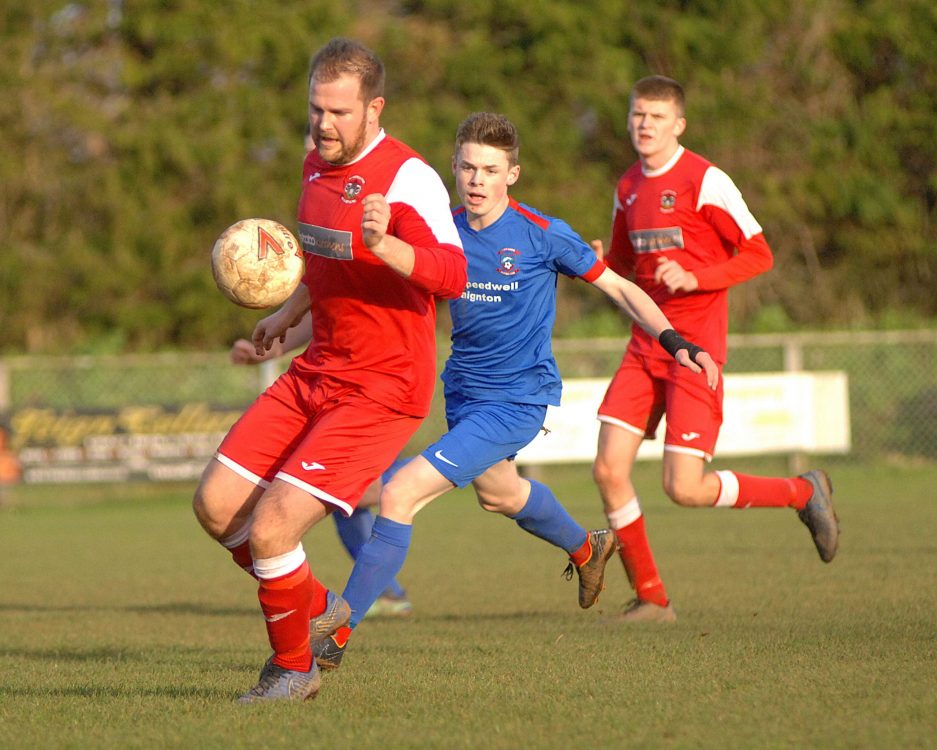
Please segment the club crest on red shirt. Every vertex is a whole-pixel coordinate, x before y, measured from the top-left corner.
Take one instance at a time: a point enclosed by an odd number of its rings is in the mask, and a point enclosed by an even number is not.
[[[356,202],[362,190],[365,183],[365,179],[357,175],[349,177],[343,188],[343,194],[341,200],[346,203],[351,204]]]
[[[497,269],[500,274],[509,276],[516,275],[519,271],[519,260],[520,252],[512,248],[504,248],[498,251],[499,259],[499,268]]]
[[[662,213],[672,213],[675,209],[677,193],[673,190],[663,190],[660,195],[660,209]]]

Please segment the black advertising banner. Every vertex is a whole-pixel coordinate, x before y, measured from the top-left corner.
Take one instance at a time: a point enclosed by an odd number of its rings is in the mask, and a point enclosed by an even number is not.
[[[43,408],[24,408],[8,413],[4,420],[9,429],[8,447],[19,459],[23,481],[29,483],[54,482],[97,482],[139,480],[186,480],[197,479],[227,431],[242,413],[242,409],[220,408],[204,403],[189,403],[175,406],[131,405],[112,410],[86,410]]]

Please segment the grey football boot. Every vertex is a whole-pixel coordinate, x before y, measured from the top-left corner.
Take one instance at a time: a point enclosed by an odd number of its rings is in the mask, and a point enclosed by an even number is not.
[[[313,658],[309,672],[289,670],[274,664],[271,657],[263,667],[258,684],[238,698],[237,702],[242,704],[275,701],[294,701],[298,702],[315,698],[319,691],[321,683],[320,671]]]
[[[834,509],[832,501],[833,490],[831,481],[826,473],[820,470],[813,470],[800,476],[813,486],[813,494],[804,508],[797,511],[798,517],[809,529],[821,560],[828,563],[833,560],[837,552],[839,537],[839,521]]]
[[[347,625],[351,616],[351,609],[347,602],[339,595],[329,590],[327,594],[325,611],[310,620],[310,638],[314,641],[332,634],[339,628]]]

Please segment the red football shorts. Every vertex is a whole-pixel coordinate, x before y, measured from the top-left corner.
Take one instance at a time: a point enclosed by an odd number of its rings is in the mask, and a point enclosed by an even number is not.
[[[704,374],[695,374],[672,359],[648,357],[635,353],[629,346],[597,412],[599,421],[615,424],[647,439],[654,439],[661,418],[666,414],[665,449],[698,455],[708,460],[712,458],[722,421],[723,385],[720,368],[719,384],[715,392],[708,388]]]
[[[232,427],[218,449],[215,457],[223,464],[262,487],[267,487],[275,477],[289,483],[351,515],[364,491],[398,456],[423,419],[397,412],[361,395],[356,387],[327,378],[297,377],[290,369],[263,392]]]

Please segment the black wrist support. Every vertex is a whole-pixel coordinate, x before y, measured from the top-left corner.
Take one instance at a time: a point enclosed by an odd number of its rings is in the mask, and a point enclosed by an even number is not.
[[[686,349],[692,361],[698,364],[696,356],[704,351],[702,348],[688,341],[673,329],[667,329],[661,333],[658,340],[660,344],[672,357],[676,358],[677,352],[681,349]]]

